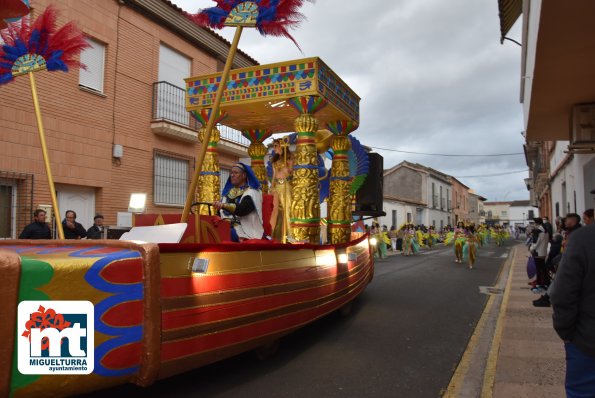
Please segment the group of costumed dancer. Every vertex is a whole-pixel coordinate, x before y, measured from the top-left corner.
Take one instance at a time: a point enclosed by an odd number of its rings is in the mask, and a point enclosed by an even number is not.
[[[439,234],[433,226],[426,228],[407,223],[401,226],[398,231],[389,230],[381,230],[378,223],[374,223],[370,230],[370,236],[375,238],[378,246],[378,257],[383,258],[387,256],[387,247],[395,247],[394,241],[402,238],[402,249],[401,254],[405,256],[413,256],[423,248],[433,249],[440,241],[447,245],[454,245],[455,263],[467,263],[470,270],[475,264],[478,248],[485,246],[493,240],[500,247],[510,236],[506,228],[498,225],[491,227],[482,224],[478,225],[459,222],[453,230],[449,225]]]
[[[405,224],[400,227],[397,236],[402,237],[402,255],[409,256],[419,252],[421,248],[426,247],[432,249],[437,243],[440,238],[432,225],[428,229],[417,227],[417,228],[412,224]]]
[[[477,255],[477,249],[488,244],[493,238],[497,246],[502,246],[505,240],[510,237],[506,229],[500,226],[488,227],[484,225],[475,226],[475,224],[466,224],[459,222],[454,230],[447,232],[444,241],[445,245],[454,245],[455,262],[460,263],[467,262],[469,269],[472,269],[475,263]]]

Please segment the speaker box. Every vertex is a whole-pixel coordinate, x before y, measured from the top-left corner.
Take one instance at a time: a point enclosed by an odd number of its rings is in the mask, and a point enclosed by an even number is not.
[[[369,161],[369,173],[362,187],[356,192],[356,201],[354,215],[378,217],[386,215],[383,209],[383,157],[376,153],[368,153]]]

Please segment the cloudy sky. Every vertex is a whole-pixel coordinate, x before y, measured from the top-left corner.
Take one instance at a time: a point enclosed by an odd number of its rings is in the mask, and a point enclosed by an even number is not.
[[[354,134],[363,144],[377,148],[437,154],[495,154],[522,153],[522,110],[519,101],[519,87],[521,48],[508,40],[501,46],[497,0],[365,0],[317,0],[315,4],[308,3],[301,9],[308,19],[293,34],[303,51],[303,55],[289,39],[260,36],[255,30],[245,30],[239,48],[263,64],[319,55],[361,98],[361,114],[360,127]],[[404,160],[424,164],[456,177],[489,200],[528,200],[528,192],[522,180],[528,176],[527,172],[494,176],[485,175],[527,170],[523,156],[453,157],[408,154],[376,149],[383,156],[385,170]],[[171,0],[183,9],[192,13],[216,3],[208,0]],[[520,42],[519,21],[508,35]],[[218,32],[229,40],[233,37],[233,27]]]

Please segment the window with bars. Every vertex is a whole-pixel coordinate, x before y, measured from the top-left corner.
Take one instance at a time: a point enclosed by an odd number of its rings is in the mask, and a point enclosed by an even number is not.
[[[91,47],[85,49],[80,53],[80,62],[85,65],[86,69],[81,68],[79,74],[79,85],[94,90],[103,94],[104,78],[105,54],[106,45],[91,38],[85,38]]]
[[[155,153],[154,160],[154,203],[158,205],[177,205],[182,206],[184,205],[188,187],[188,181],[190,162],[189,160],[160,153]]]

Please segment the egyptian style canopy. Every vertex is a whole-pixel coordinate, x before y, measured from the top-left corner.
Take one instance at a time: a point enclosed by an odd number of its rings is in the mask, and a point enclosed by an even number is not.
[[[296,115],[294,107],[302,107],[306,112],[309,107],[317,104],[303,103],[296,98],[310,96],[310,101],[324,101],[327,106],[317,111],[316,116],[321,126],[341,119],[359,124],[359,97],[318,57],[302,59],[233,70],[222,97],[221,110],[228,114],[224,124],[239,130],[257,127],[265,127],[276,133],[294,131],[294,123]],[[216,93],[221,80],[221,73],[186,78],[186,109],[194,114],[204,109],[212,108]],[[292,108],[290,101],[294,102]]]

